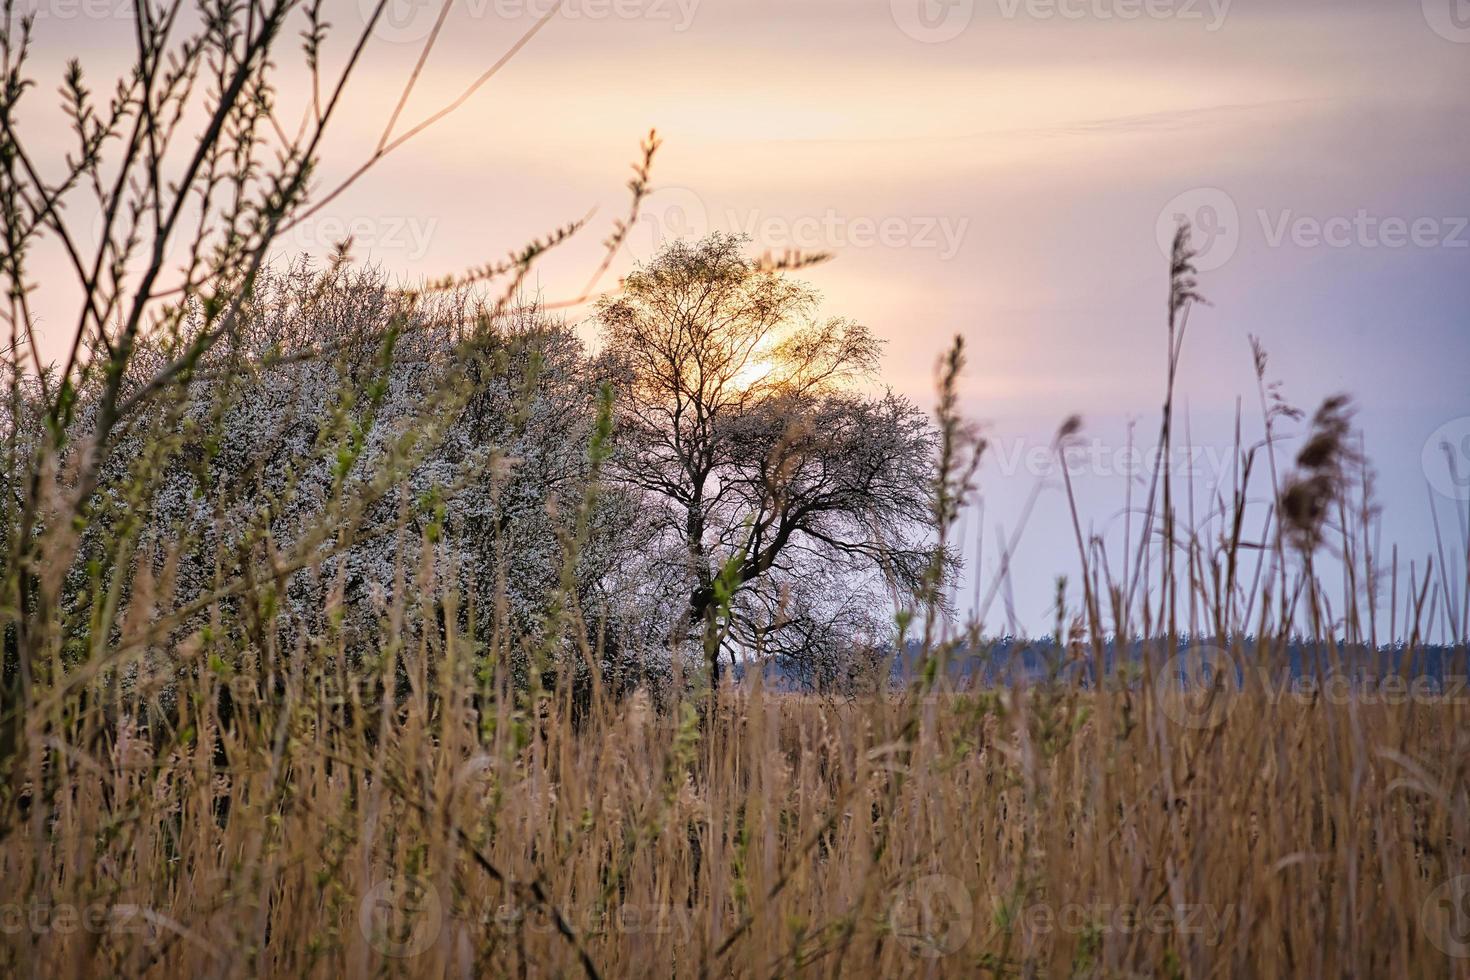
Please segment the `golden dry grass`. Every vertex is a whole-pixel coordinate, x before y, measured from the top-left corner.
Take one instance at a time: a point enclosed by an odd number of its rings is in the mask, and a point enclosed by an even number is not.
[[[1463,696],[1388,705],[1383,698],[1306,698],[1247,691],[1208,711],[1169,688],[1137,683],[1095,693],[1053,683],[989,693],[834,702],[748,690],[725,700],[717,724],[702,726],[694,712],[654,712],[642,696],[598,711],[577,730],[552,698],[535,725],[498,703],[482,718],[450,669],[439,675],[450,697],[413,690],[397,713],[352,712],[331,686],[297,674],[267,701],[234,678],[238,715],[221,721],[216,676],[205,670],[180,719],[188,735],[164,758],[121,728],[110,756],[94,757],[75,744],[62,754],[53,813],[4,841],[0,864],[7,887],[0,963],[16,975],[571,976],[587,967],[609,976],[953,975],[1442,976],[1468,965],[1456,877],[1466,872],[1470,731]]]

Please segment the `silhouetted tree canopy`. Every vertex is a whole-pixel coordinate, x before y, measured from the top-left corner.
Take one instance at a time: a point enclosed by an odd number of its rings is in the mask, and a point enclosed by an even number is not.
[[[792,659],[822,680],[844,671],[858,640],[882,630],[883,585],[907,595],[917,587],[932,555],[927,498],[937,434],[923,411],[890,390],[871,390],[882,348],[865,326],[848,320],[820,318],[816,291],[742,255],[743,238],[716,234],[696,243],[674,243],[627,278],[623,292],[600,303],[598,314],[617,379],[615,479],[647,496],[655,535],[647,554],[662,595],[676,598],[661,610],[671,642],[699,639],[713,675],[718,676],[721,649]]]

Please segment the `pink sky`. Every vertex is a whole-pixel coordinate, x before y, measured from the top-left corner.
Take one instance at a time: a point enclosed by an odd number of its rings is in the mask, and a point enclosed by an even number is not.
[[[1035,477],[1020,459],[1072,411],[1084,415],[1093,460],[1078,480],[1095,527],[1112,526],[1124,489],[1113,465],[1132,419],[1149,445],[1161,394],[1166,266],[1157,239],[1179,212],[1208,226],[1200,288],[1215,304],[1194,317],[1181,379],[1206,485],[1227,449],[1237,395],[1255,403],[1247,332],[1261,337],[1290,399],[1306,408],[1338,389],[1355,393],[1388,512],[1384,534],[1420,556],[1433,546],[1425,484],[1450,528],[1467,495],[1421,463],[1426,440],[1443,427],[1470,452],[1470,60],[1470,19],[1463,0],[1233,0],[572,0],[496,79],[449,119],[394,154],[286,244],[319,253],[350,229],[363,255],[406,277],[448,273],[491,259],[596,207],[592,228],[543,262],[535,283],[551,301],[580,291],[612,219],[624,210],[627,166],[651,126],[664,138],[644,215],[606,284],[667,237],[710,230],[750,231],[756,247],[832,250],[836,260],[806,276],[824,292],[827,312],[861,319],[889,342],[885,380],[926,404],[934,358],[956,332],[971,344],[967,406],[989,424],[999,451],[984,473],[988,531],[1012,520]],[[80,54],[96,86],[127,57],[132,28],[109,0],[52,0],[38,24],[34,92],[27,116],[44,158],[62,151],[60,115],[48,117],[63,58]],[[329,152],[326,184],[372,148],[438,6],[395,0]],[[412,122],[455,94],[529,27],[543,0],[459,0],[406,119]],[[1023,626],[1046,625],[1053,577],[1077,568],[1059,492],[1047,490],[1017,562],[1017,616]],[[362,23],[358,0],[329,0],[327,18],[345,31]],[[60,304],[40,307],[50,346],[74,315]]]

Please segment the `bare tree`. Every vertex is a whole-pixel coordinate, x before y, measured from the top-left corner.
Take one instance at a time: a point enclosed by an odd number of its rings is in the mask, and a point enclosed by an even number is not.
[[[656,536],[649,549],[660,593],[677,597],[664,611],[670,642],[700,641],[713,683],[719,681],[721,650],[783,657],[820,678],[830,677],[863,632],[880,629],[881,582],[906,594],[918,589],[933,555],[927,499],[937,434],[918,407],[889,391],[864,391],[880,360],[881,344],[860,323],[817,316],[818,296],[810,287],[742,254],[744,238],[716,234],[696,243],[675,243],[627,278],[622,294],[599,303],[598,315],[619,382],[616,414],[619,446],[612,473],[645,494]]]

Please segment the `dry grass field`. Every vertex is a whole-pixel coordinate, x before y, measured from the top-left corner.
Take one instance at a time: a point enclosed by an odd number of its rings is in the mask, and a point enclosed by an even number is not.
[[[746,690],[724,702],[715,721],[653,710],[641,695],[573,725],[554,699],[534,722],[498,704],[477,711],[451,644],[435,680],[423,649],[409,657],[412,686],[398,712],[366,713],[335,693],[330,663],[303,664],[269,699],[237,695],[249,685],[202,671],[181,712],[178,740],[159,749],[121,724],[113,739],[78,730],[33,778],[62,785],[48,814],[37,805],[0,851],[6,890],[3,949],[7,972],[23,975],[293,976],[652,975],[782,976],[1177,975],[1443,976],[1463,957],[1470,728],[1465,699],[1331,698],[1246,690],[1184,695],[1166,684],[1097,692],[1051,683],[998,692],[832,702]],[[230,722],[217,709],[223,684],[237,693]]]

